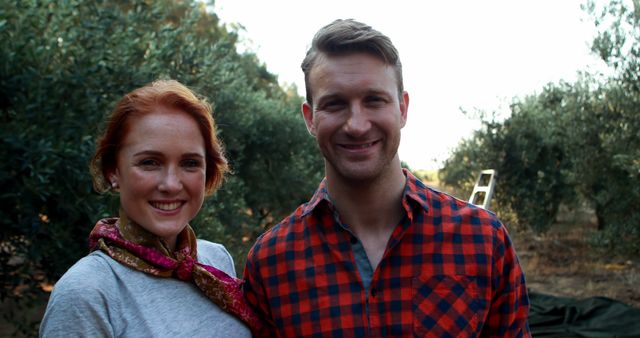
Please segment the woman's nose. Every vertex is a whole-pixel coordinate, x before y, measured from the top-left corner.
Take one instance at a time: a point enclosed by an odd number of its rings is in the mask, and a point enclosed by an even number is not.
[[[159,185],[159,190],[165,192],[173,192],[178,191],[182,189],[182,182],[177,168],[170,168],[165,169]]]

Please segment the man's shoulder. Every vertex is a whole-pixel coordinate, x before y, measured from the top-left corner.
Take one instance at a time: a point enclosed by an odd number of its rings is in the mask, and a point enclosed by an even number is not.
[[[467,215],[478,213],[484,218],[496,218],[492,212],[488,211],[452,195],[437,188],[426,184],[409,172],[407,172],[408,181],[407,184],[407,196],[425,209],[427,213],[433,216],[444,216],[461,217]]]
[[[289,250],[295,246],[292,244],[300,242],[304,237],[309,235],[309,224],[313,222],[314,212],[307,208],[308,203],[303,203],[297,207],[294,211],[279,222],[267,230],[257,238],[253,246],[250,254],[261,256],[264,254],[271,255]]]
[[[284,218],[279,222],[267,230],[258,238],[257,242],[267,242],[279,239],[280,238],[286,237],[293,232],[299,231],[302,226],[303,226],[304,220],[308,215],[305,211],[307,203],[303,203],[297,207],[294,211]]]
[[[431,187],[425,187],[424,192],[430,211],[430,213],[433,217],[466,226],[486,226],[496,230],[504,227],[494,212],[490,211],[454,196]]]

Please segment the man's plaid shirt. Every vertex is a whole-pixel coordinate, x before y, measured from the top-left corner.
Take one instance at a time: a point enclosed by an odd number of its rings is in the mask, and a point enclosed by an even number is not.
[[[354,256],[353,245],[359,241],[339,219],[326,190],[326,180],[322,182],[311,200],[297,208],[294,213],[260,237],[249,253],[245,273],[245,291],[249,302],[270,324],[278,336],[289,337],[530,337],[527,321],[529,302],[523,273],[506,230],[493,213],[426,187],[406,170],[407,182],[402,202],[406,215],[392,234],[383,257],[373,274],[369,289],[364,287]]]

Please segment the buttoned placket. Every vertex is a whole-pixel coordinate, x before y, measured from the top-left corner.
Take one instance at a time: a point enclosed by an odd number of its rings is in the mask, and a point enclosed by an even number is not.
[[[391,251],[400,241],[407,229],[411,218],[409,210],[405,210],[404,216],[393,231],[382,258],[375,272],[373,269],[366,253],[364,246],[357,236],[353,232],[347,224],[341,222],[338,212],[333,208],[331,208],[334,220],[342,229],[348,233],[352,251],[354,263],[358,272],[362,284],[365,297],[365,309],[367,321],[367,331],[372,335],[371,325],[370,298],[376,298],[379,291],[375,286],[371,287],[377,270],[382,266],[385,259]]]

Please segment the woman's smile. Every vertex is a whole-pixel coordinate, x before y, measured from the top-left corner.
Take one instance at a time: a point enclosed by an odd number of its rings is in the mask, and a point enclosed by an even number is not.
[[[203,203],[205,192],[206,168],[204,139],[195,120],[183,111],[158,107],[153,113],[130,119],[129,130],[124,140],[122,149],[118,152],[118,164],[115,174],[119,187],[121,206],[127,216],[148,231],[164,239],[170,245],[175,244],[176,237],[197,214]]]

